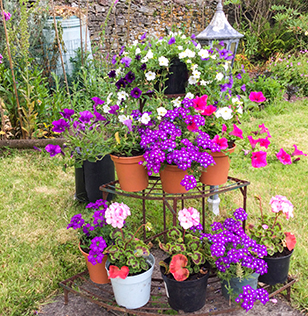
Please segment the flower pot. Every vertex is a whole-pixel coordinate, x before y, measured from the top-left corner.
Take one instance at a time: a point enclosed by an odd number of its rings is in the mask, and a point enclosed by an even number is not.
[[[160,171],[160,177],[163,191],[173,194],[176,193],[187,193],[188,191],[180,183],[185,176],[186,175],[188,175],[188,172],[178,168],[176,165],[167,165],[164,169]]]
[[[147,188],[148,184],[148,176],[146,168],[138,163],[141,161],[145,161],[143,155],[130,157],[122,157],[110,155],[114,163],[116,170],[119,182],[121,189],[125,191],[134,192],[141,191]]]
[[[114,165],[108,154],[103,159],[95,162],[84,161],[81,168],[75,168],[75,189],[76,191],[75,195],[76,199],[82,202],[94,202],[97,200],[102,199],[102,191],[99,190],[99,187],[104,184],[115,180]],[[112,194],[108,194],[108,202],[113,198]]]
[[[256,273],[252,273],[249,277],[245,279],[241,279],[237,277],[232,278],[230,281],[230,285],[233,290],[233,295],[236,297],[241,293],[243,292],[242,288],[244,287],[242,286],[250,285],[253,289],[257,289],[258,282],[258,278],[260,274]],[[225,298],[229,300],[230,296],[229,296],[227,288],[228,288],[228,283],[225,279],[221,282],[222,294]]]
[[[207,285],[209,274],[208,272],[197,279],[191,280],[178,281],[164,274],[165,269],[164,267],[160,267],[161,274],[164,281],[168,299],[168,302],[171,308],[178,311],[181,310],[185,312],[193,312],[198,310],[202,308],[205,304],[205,300]],[[163,260],[169,264],[170,258]]]
[[[80,244],[78,246],[86,261],[87,266],[91,281],[98,284],[105,284],[110,283],[105,267],[106,262],[108,258],[108,255],[104,255],[104,257],[102,263],[98,263],[95,265],[88,261],[88,258],[89,254],[85,252],[81,249]]]
[[[283,256],[279,257],[271,256],[264,257],[263,259],[268,265],[268,269],[266,274],[262,275],[260,275],[259,280],[260,282],[265,283],[269,285],[274,285],[279,283],[283,283],[287,280],[289,269],[290,259],[293,252],[293,249],[290,254]]]
[[[154,255],[150,254],[147,261],[151,268],[144,272],[140,274],[132,276],[129,276],[124,279],[118,278],[111,278],[111,282],[116,302],[120,306],[122,306],[128,309],[134,309],[139,308],[147,304],[150,298],[151,286],[151,279],[154,268],[155,260]],[[106,263],[106,269],[109,276],[109,269],[110,263],[108,260]]]
[[[220,185],[226,183],[228,178],[228,174],[230,166],[230,159],[227,155],[222,152],[216,152],[214,153],[210,153],[212,156],[216,164],[212,166],[207,167],[200,177],[200,182],[206,185]],[[228,149],[228,153],[232,153],[236,146],[235,144],[232,148]]]

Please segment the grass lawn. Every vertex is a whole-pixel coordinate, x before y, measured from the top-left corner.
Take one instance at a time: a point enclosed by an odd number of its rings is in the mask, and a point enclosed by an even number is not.
[[[39,308],[39,304],[60,291],[58,282],[84,270],[85,266],[84,260],[77,248],[78,239],[74,231],[65,229],[72,215],[86,212],[84,206],[74,202],[74,174],[73,169],[63,172],[58,160],[31,150],[23,151],[3,149],[0,152],[0,176],[2,181],[0,188],[0,268],[0,315],[33,315],[33,311]],[[308,157],[303,157],[298,163],[284,166],[273,155],[282,147],[291,154],[293,150],[292,144],[296,144],[300,150],[308,153],[307,135],[308,131],[308,100],[292,103],[282,102],[248,119],[247,130],[255,130],[262,123],[269,128],[271,135],[271,148],[272,158],[268,159],[269,164],[266,168],[254,169],[250,164],[250,158],[242,156],[240,146],[232,159],[232,168],[229,175],[252,182],[248,189],[248,211],[251,220],[259,214],[258,205],[254,199],[254,195],[262,195],[263,207],[267,211],[270,197],[278,194],[285,195],[294,205],[294,218],[288,222],[284,219],[286,230],[295,233],[298,242],[291,260],[291,272],[298,280],[292,291],[292,305],[308,313],[308,290],[307,286],[308,272],[308,196]],[[232,192],[221,197],[221,209],[228,214],[236,207],[242,206],[241,196],[236,192]],[[151,214],[149,220],[156,225],[156,231],[161,228],[161,209],[154,204],[149,207]],[[141,214],[138,203],[124,200],[132,208],[135,224],[140,223]]]

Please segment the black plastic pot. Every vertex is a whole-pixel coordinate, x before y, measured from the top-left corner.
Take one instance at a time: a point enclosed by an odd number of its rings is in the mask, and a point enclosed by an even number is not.
[[[164,274],[165,268],[160,266],[162,277],[165,283],[167,293],[168,301],[170,307],[177,311],[181,310],[185,312],[193,312],[198,310],[202,308],[205,304],[205,300],[207,285],[208,278],[209,276],[209,272],[198,279],[192,280],[177,281],[168,277]],[[170,258],[163,260],[169,264]]]
[[[287,279],[289,270],[290,259],[293,252],[293,249],[292,252],[288,255],[281,257],[264,257],[263,259],[268,265],[268,271],[265,275],[260,275],[259,280],[260,282],[265,283],[269,285],[272,285],[284,283]]]
[[[82,168],[75,168],[75,187],[76,191],[75,195],[76,199],[82,202],[94,202],[97,200],[102,199],[102,191],[99,190],[99,187],[104,184],[115,180],[115,176],[114,165],[109,155],[106,155],[103,159],[95,162],[84,161]],[[107,200],[109,201],[113,198],[112,194],[108,194]]]

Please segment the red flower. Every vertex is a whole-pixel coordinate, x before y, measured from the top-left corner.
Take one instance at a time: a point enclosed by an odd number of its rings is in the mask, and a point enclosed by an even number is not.
[[[284,233],[286,237],[286,245],[289,251],[293,250],[296,244],[296,239],[295,235],[289,232],[286,232]]]
[[[306,156],[308,155],[302,152],[303,151],[298,150],[296,145],[294,143],[293,147],[295,148],[293,154],[292,152],[292,156],[302,155]]]
[[[193,101],[193,106],[195,109],[195,110],[200,112],[204,111],[204,110],[207,105],[207,101],[208,97],[207,95],[203,95],[203,96],[199,98],[200,97],[197,97],[191,101]]]
[[[253,149],[254,149],[259,141],[259,139],[256,140],[252,138],[253,137],[249,135],[249,136],[246,137],[249,139],[250,144],[252,148]]]
[[[177,281],[183,281],[188,278],[189,274],[189,270],[186,268],[185,267],[187,266],[188,260],[186,256],[181,254],[178,254],[173,256],[169,266],[169,270]]]
[[[233,130],[228,134],[231,135],[241,138],[242,140],[243,138],[243,131],[239,128],[235,125],[237,124],[233,124]]]
[[[213,142],[220,146],[220,149],[223,150],[228,148],[228,142],[226,138],[219,138],[219,135],[217,135],[212,139],[212,143]]]
[[[120,270],[117,266],[111,265],[109,267],[109,279],[111,278],[115,278],[120,277],[118,278],[124,279],[128,276],[129,272],[129,268],[126,266],[122,266]]]
[[[267,164],[266,157],[267,153],[263,151],[258,151],[260,152],[253,152],[251,157],[252,161],[251,160],[252,165],[254,168],[258,168],[265,167]]]
[[[266,101],[266,99],[261,91],[259,92],[251,92],[249,96],[250,101],[260,103]]]
[[[285,165],[290,164],[292,164],[291,156],[284,151],[282,147],[279,152],[276,155],[276,156],[281,163]]]
[[[213,114],[216,110],[218,108],[214,107],[216,106],[210,105],[205,107],[203,112],[201,112],[202,115],[209,116]]]

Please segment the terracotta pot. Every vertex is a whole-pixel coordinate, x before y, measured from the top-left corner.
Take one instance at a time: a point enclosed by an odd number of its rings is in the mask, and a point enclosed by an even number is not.
[[[167,193],[172,193],[170,194],[179,193],[187,193],[188,191],[180,183],[185,176],[186,175],[188,175],[187,171],[182,170],[180,169],[175,165],[167,165],[164,169],[160,171],[160,177],[162,185],[162,189]]]
[[[130,157],[121,157],[110,155],[114,163],[116,170],[119,182],[121,189],[125,191],[134,192],[141,191],[147,188],[148,184],[148,176],[146,168],[138,163],[141,161],[145,161],[143,155]]]
[[[80,244],[78,246],[86,261],[87,266],[89,273],[91,281],[98,284],[105,284],[110,283],[105,266],[106,262],[108,258],[108,255],[104,255],[104,257],[102,263],[98,263],[95,265],[88,261],[88,258],[89,254],[85,252],[81,249]]]
[[[222,152],[217,152],[213,153],[209,153],[213,158],[216,164],[217,165],[207,167],[204,172],[203,171],[199,179],[201,183],[202,183],[206,185],[220,185],[226,183],[228,178],[228,174],[230,166],[230,159],[227,155]],[[233,147],[227,150],[230,154],[233,152],[236,146],[235,144]]]

